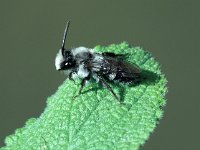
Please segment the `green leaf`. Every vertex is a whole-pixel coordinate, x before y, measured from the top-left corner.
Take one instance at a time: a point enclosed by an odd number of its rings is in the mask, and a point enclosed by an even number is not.
[[[83,93],[74,100],[73,98],[77,93],[80,87],[80,83],[79,79],[74,85],[74,81],[67,80],[60,86],[55,94],[48,98],[47,106],[39,118],[35,119],[33,118],[28,120],[23,128],[16,130],[15,134],[7,137],[5,141],[6,146],[0,149],[3,150],[12,149],[16,150],[33,149],[42,149],[62,150],[83,149],[109,149],[137,149],[144,144],[162,116],[163,112],[161,108],[164,106],[166,101],[164,97],[167,90],[166,85],[167,81],[163,74],[161,73],[160,66],[155,60],[150,53],[138,47],[131,47],[126,42],[116,45],[114,44],[107,47],[98,46],[94,47],[97,52],[111,52],[128,54],[127,61],[134,63],[147,72],[155,74],[157,78],[153,81],[147,80],[136,86],[131,87],[124,84],[117,85],[112,83],[111,85],[115,93],[121,96],[124,104],[120,104],[107,89],[94,82],[84,87]]]

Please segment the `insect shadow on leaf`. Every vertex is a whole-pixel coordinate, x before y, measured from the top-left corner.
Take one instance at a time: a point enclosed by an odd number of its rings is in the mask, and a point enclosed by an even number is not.
[[[122,85],[124,84],[130,87],[135,87],[141,84],[146,85],[146,86],[153,85],[158,81],[159,81],[160,77],[159,75],[153,72],[146,70],[141,70],[140,77],[140,78],[137,82],[128,84],[117,82],[114,83],[110,81],[106,81],[110,84],[114,86],[117,86],[119,89],[120,102],[123,103],[124,103],[125,96],[126,90],[126,88]]]

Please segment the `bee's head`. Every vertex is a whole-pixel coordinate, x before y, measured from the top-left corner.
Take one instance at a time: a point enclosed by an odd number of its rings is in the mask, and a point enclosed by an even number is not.
[[[72,51],[66,50],[62,52],[62,49],[60,49],[56,57],[55,61],[55,65],[57,70],[65,70],[70,69],[74,67],[75,67],[76,63],[76,62],[71,52]]]
[[[76,64],[76,62],[70,50],[66,50],[64,47],[65,43],[68,30],[70,22],[68,20],[64,33],[63,40],[61,48],[58,53],[55,60],[55,65],[57,70],[65,70],[73,68]]]

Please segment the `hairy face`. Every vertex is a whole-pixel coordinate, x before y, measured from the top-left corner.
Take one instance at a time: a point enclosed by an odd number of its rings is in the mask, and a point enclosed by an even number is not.
[[[76,61],[75,61],[73,56],[71,52],[72,51],[67,50],[62,53],[62,49],[61,51],[60,49],[56,57],[55,61],[55,65],[57,70],[65,70],[70,69],[74,67],[75,67],[76,63]]]

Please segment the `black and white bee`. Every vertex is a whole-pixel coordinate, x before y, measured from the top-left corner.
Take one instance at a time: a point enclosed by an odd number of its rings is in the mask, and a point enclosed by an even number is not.
[[[87,81],[91,80],[92,78],[101,83],[111,92],[116,99],[120,101],[119,97],[115,94],[113,90],[109,84],[109,82],[123,82],[129,84],[136,84],[140,82],[141,80],[141,74],[140,76],[141,71],[136,65],[125,62],[122,58],[126,55],[122,54],[117,54],[108,52],[100,53],[95,52],[94,50],[89,48],[83,47],[74,48],[70,49],[65,49],[65,47],[64,47],[69,27],[70,23],[68,20],[64,33],[64,35],[62,45],[55,59],[55,66],[57,70],[65,72],[70,80],[74,80],[76,78],[81,78],[82,80],[78,95],[77,96],[81,94],[81,92]]]

